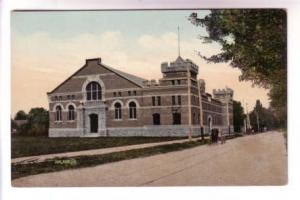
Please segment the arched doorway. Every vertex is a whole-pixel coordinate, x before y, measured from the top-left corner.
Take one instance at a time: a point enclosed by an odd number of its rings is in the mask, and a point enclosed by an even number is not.
[[[89,115],[90,121],[90,132],[93,133],[97,133],[98,131],[98,115],[96,114],[91,114]]]

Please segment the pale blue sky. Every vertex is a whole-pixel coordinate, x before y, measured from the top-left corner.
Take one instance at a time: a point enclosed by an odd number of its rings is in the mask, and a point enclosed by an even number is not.
[[[118,30],[126,34],[127,39],[134,39],[140,35],[148,34],[155,36],[160,35],[168,31],[177,30],[177,26],[180,26],[181,32],[181,36],[183,40],[190,37],[195,37],[200,34],[199,27],[192,26],[188,19],[189,15],[194,11],[190,10],[164,10],[162,11],[156,10],[150,11],[101,11],[103,12],[95,11],[62,11],[40,12],[12,12],[12,29],[13,33],[23,34],[27,35],[36,32],[45,32],[49,33],[51,37],[58,38],[65,38],[82,34],[87,32],[91,34],[101,34],[108,30]],[[209,10],[203,10],[199,12],[199,16],[204,16],[208,14]],[[206,34],[203,30],[202,34]]]

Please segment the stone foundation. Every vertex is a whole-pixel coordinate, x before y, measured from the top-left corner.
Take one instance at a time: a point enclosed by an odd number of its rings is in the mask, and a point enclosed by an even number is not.
[[[83,129],[64,129],[66,128],[58,129],[49,129],[49,137],[139,137],[137,136],[144,137],[188,137],[189,130],[189,126],[181,125],[162,125],[158,126],[151,126],[135,127],[113,128],[109,128],[105,130],[101,130],[97,133],[83,133]],[[200,126],[192,126],[191,130],[192,136],[200,136],[201,134],[200,130]],[[228,133],[228,128],[221,126],[219,127],[212,127],[223,131],[224,133]],[[204,125],[204,134],[209,134],[209,128]],[[233,133],[233,127],[231,127],[231,133]]]

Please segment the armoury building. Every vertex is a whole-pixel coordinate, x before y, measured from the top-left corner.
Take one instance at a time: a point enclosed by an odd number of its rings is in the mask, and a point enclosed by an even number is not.
[[[163,77],[157,81],[153,80],[147,80],[115,69],[104,64],[100,58],[92,59],[87,59],[85,65],[76,72],[52,91],[48,93],[50,125],[49,126],[49,137],[88,137],[111,136],[197,136],[202,133],[209,134],[214,127],[226,133],[233,131],[233,121],[232,106],[233,90],[229,88],[213,90],[213,96],[205,92],[205,82],[201,79],[197,80],[198,70],[198,66],[189,59],[185,60],[179,56],[174,62],[161,64],[161,70]]]

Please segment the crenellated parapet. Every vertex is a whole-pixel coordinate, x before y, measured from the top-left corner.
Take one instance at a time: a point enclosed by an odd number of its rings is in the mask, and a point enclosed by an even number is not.
[[[196,74],[198,74],[198,66],[189,59],[184,60],[184,59],[179,56],[176,60],[176,61],[168,63],[169,62],[163,62],[161,65],[161,71],[162,73],[175,72],[186,72],[188,70]]]
[[[233,98],[234,91],[230,88],[226,87],[225,89],[214,89],[213,92],[214,98],[219,100],[224,103],[229,102],[231,102]]]

